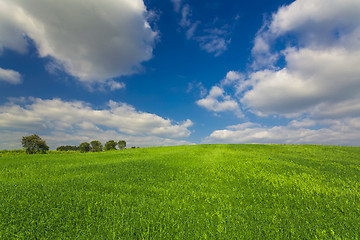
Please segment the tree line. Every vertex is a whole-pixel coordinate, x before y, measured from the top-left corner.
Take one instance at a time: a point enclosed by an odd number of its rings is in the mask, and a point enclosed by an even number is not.
[[[83,153],[90,152],[99,152],[104,151],[117,150],[117,148],[121,150],[126,148],[126,141],[122,140],[118,141],[110,140],[106,142],[104,148],[101,142],[97,140],[94,140],[89,143],[87,142],[83,142],[78,146],[70,146],[72,145],[61,146],[56,149],[58,151],[78,151]],[[26,153],[31,154],[42,153],[46,153],[49,149],[49,148],[45,141],[35,134],[29,136],[22,136],[22,146],[26,149]]]
[[[126,147],[126,141],[122,140],[121,140],[117,142],[113,140],[110,140],[106,142],[104,148],[101,142],[97,140],[94,140],[90,142],[91,143],[85,142],[81,143],[78,147],[74,146],[61,146],[56,149],[59,151],[79,151],[83,153],[88,152],[100,152],[104,150],[107,151],[113,150],[117,150],[116,146],[119,150],[127,148]],[[77,149],[75,150],[66,150],[68,149]]]

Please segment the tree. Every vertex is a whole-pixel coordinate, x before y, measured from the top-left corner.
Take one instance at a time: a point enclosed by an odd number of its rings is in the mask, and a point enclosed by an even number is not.
[[[58,151],[77,151],[79,150],[77,146],[65,145],[67,146],[61,146],[56,149]]]
[[[106,142],[105,145],[104,149],[105,151],[112,150],[116,150],[116,147],[118,143],[117,144],[114,140],[110,140]]]
[[[120,149],[124,149],[126,146],[126,141],[122,140],[121,139],[118,143],[119,150]]]
[[[56,151],[66,151],[65,148],[65,146],[61,146],[57,148]]]
[[[91,147],[89,143],[88,142],[84,142],[80,144],[78,148],[80,152],[85,153],[90,151]]]
[[[41,153],[47,153],[45,152],[49,150],[49,148],[45,141],[41,139],[38,135],[34,134],[30,136],[28,136],[22,137],[22,146],[26,149],[26,153],[30,154]]]
[[[94,140],[90,142],[91,147],[91,151],[94,152],[101,152],[103,150],[103,146],[100,141],[96,140]]]

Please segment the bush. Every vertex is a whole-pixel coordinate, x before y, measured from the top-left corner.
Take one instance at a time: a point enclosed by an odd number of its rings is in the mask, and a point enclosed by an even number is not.
[[[26,154],[26,150],[24,149],[15,149],[13,150],[0,150],[0,157],[3,156],[13,155],[17,155]]]

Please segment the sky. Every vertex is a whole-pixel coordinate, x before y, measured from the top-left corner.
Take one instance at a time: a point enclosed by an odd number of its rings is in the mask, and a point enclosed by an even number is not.
[[[31,0],[0,0],[0,149],[21,149],[21,137],[37,133],[53,150],[62,145],[78,145],[82,142],[116,140],[125,140],[128,146],[146,147],[196,144],[229,143],[314,144],[360,146],[360,0],[258,0],[248,1],[226,0],[193,1],[187,0]]]

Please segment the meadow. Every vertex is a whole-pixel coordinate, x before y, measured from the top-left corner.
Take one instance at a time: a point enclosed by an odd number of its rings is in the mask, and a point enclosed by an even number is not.
[[[132,149],[95,153],[48,154],[38,155],[14,154],[3,154],[0,158],[0,239],[353,239],[360,239],[360,147],[275,145],[197,145],[193,146],[164,147]]]

